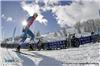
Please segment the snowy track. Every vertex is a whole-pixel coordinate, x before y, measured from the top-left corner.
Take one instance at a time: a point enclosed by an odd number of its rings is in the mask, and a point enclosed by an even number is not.
[[[33,51],[21,50],[22,53],[17,53],[13,51],[16,49],[7,49],[9,50],[2,48],[0,48],[0,66],[99,66],[99,64],[98,64],[100,59],[99,55],[100,43],[92,44],[93,43],[89,44],[83,45],[78,48],[72,48],[59,50],[43,51]]]
[[[0,66],[21,66],[21,61],[20,63],[21,59],[17,59],[19,58],[17,57],[16,56],[13,52],[8,50],[9,49],[3,49],[5,48],[1,49],[0,47],[0,51],[2,51],[2,53],[0,53],[0,58],[1,56],[0,60],[1,58],[0,62]],[[13,56],[13,54],[14,54],[14,55]]]

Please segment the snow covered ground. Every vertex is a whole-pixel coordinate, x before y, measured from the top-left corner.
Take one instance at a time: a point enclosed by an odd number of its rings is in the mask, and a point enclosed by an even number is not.
[[[12,49],[0,48],[0,66],[99,66],[100,56],[99,58],[100,52],[99,54],[100,50],[99,52],[100,48],[100,43],[94,43],[96,44],[91,43],[90,44],[86,44],[81,46],[78,48],[71,48],[59,50],[55,50],[43,51],[28,51],[24,49],[21,50],[22,53],[18,53],[14,52],[15,50],[16,49]]]

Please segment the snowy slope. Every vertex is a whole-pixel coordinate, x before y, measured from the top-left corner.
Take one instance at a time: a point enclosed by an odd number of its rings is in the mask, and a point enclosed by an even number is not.
[[[0,53],[2,56],[0,56],[0,60],[1,58],[0,63],[1,63],[0,66],[99,66],[98,64],[100,59],[99,55],[100,43],[91,44],[93,43],[89,44],[83,45],[78,48],[72,48],[59,50],[39,51],[29,51],[22,49],[21,52],[23,53],[17,53],[13,51],[16,49],[7,49],[9,50],[2,48],[0,48],[0,52],[2,51],[2,53]],[[10,59],[15,61],[10,62],[6,63],[8,62],[5,62],[5,57],[8,61]],[[82,64],[86,63],[85,64],[85,65]]]

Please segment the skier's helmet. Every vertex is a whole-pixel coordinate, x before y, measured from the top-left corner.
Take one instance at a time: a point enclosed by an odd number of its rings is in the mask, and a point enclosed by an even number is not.
[[[39,15],[36,13],[34,13],[33,16],[36,17]]]

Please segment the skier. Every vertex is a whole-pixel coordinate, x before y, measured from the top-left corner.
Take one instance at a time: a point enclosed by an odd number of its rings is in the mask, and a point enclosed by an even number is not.
[[[31,15],[27,20],[27,23],[24,27],[22,31],[23,32],[23,36],[22,34],[20,42],[16,50],[20,52],[21,43],[22,44],[23,44],[27,37],[27,35],[31,37],[30,41],[32,41],[30,42],[34,41],[34,35],[30,29],[29,30],[30,27],[33,23],[36,18],[37,18],[38,14],[36,13],[34,13],[32,17]],[[30,45],[31,50],[32,48],[32,46]]]

